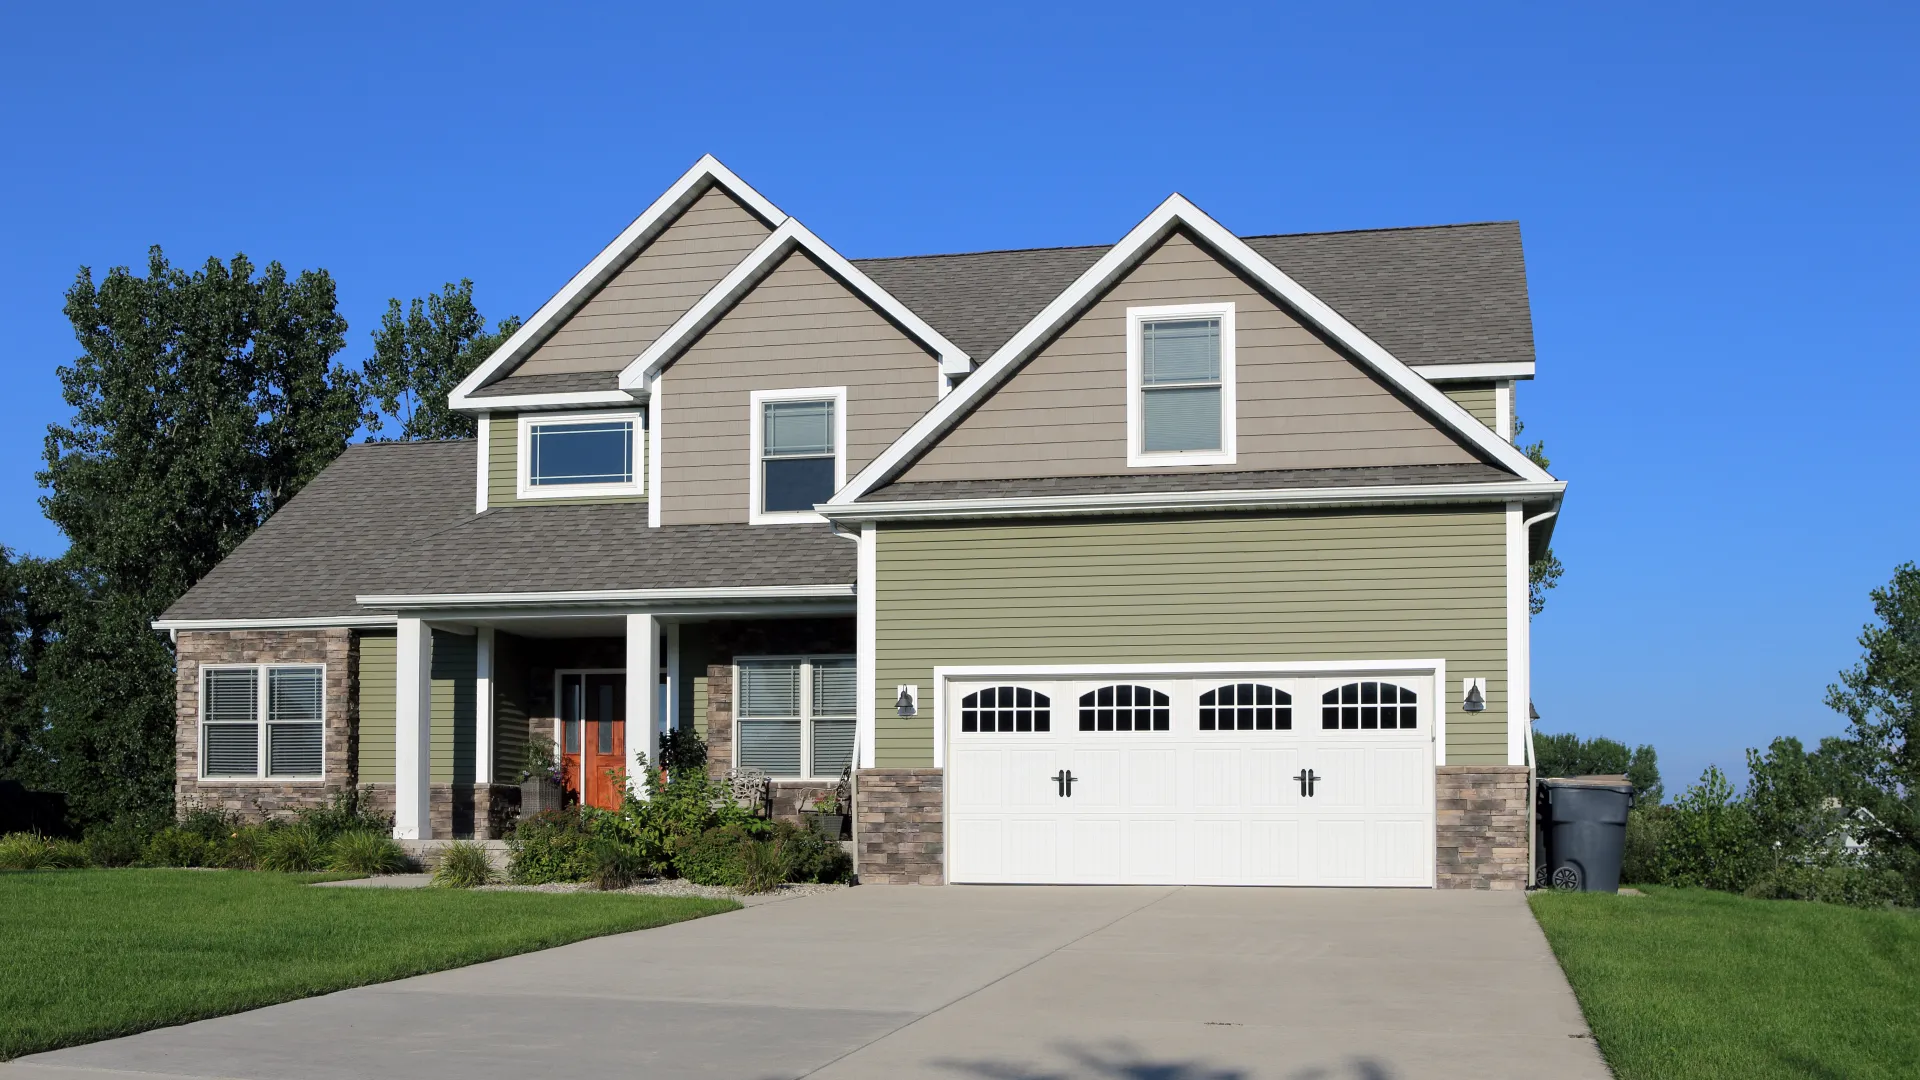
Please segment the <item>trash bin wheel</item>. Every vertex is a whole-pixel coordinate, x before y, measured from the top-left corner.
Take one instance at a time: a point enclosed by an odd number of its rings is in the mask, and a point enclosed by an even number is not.
[[[1550,884],[1555,891],[1580,891],[1583,885],[1582,876],[1577,868],[1573,866],[1560,866],[1553,871]]]

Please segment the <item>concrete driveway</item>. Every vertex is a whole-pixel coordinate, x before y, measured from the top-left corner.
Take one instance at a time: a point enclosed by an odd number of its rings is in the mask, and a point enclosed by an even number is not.
[[[881,1078],[1175,1080],[1553,1077],[1557,1080],[1608,1077],[1568,987],[1519,895],[1457,892],[1194,888],[864,887],[566,947],[23,1059],[0,1069],[2,1080],[165,1077],[249,1078],[439,1077],[480,1080],[558,1077]]]

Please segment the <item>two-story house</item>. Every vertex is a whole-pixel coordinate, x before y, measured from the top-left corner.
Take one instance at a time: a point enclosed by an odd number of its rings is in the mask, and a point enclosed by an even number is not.
[[[178,642],[178,796],[251,813],[318,805],[348,786],[390,801],[399,838],[495,835],[510,822],[530,738],[552,739],[582,800],[609,806],[670,726],[700,731],[716,772],[751,767],[774,777],[782,809],[854,770],[856,869],[865,881],[1521,886],[1528,868],[1529,560],[1545,545],[1565,487],[1511,445],[1514,388],[1535,370],[1520,234],[1512,223],[1242,238],[1176,194],[1112,245],[850,261],[710,157],[675,182],[457,389],[450,404],[479,418],[477,441],[354,445],[158,621]]]

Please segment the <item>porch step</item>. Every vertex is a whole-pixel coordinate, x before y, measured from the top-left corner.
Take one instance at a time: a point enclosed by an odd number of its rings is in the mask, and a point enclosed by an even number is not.
[[[451,839],[436,838],[425,840],[410,840],[404,839],[396,841],[403,850],[429,872],[438,864],[440,852],[448,845],[457,841]],[[509,854],[507,843],[502,840],[473,840],[464,842],[478,844],[488,852],[489,860],[496,870],[504,874],[508,870]]]

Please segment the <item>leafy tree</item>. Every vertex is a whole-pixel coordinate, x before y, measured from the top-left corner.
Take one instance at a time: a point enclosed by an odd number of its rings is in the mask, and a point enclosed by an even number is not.
[[[49,568],[45,560],[17,556],[0,546],[0,777],[20,780],[34,786],[46,769],[37,737],[44,726],[36,678],[50,635],[50,615],[44,610],[45,588],[37,586]]]
[[[1544,609],[1547,591],[1557,586],[1564,572],[1564,566],[1549,546],[1529,566],[1530,613],[1538,616]],[[1527,457],[1544,470],[1550,468],[1550,460],[1545,454],[1543,441],[1536,441],[1521,447]],[[1516,441],[1525,427],[1516,412],[1512,419],[1514,437]]]
[[[1858,640],[1865,653],[1859,663],[1841,674],[1839,683],[1827,687],[1827,705],[1848,717],[1851,760],[1861,785],[1859,798],[1876,820],[1866,837],[1877,859],[1906,875],[1920,893],[1920,568],[1911,562],[1898,566],[1889,584],[1870,593],[1876,621],[1865,626]]]
[[[42,509],[69,539],[69,551],[34,579],[35,601],[46,620],[33,678],[39,723],[30,740],[45,784],[67,793],[73,813],[83,821],[163,810],[171,798],[174,731],[172,649],[148,624],[333,459],[366,418],[359,380],[332,359],[345,344],[346,321],[337,313],[334,281],[324,270],[290,276],[278,262],[259,270],[242,254],[225,263],[213,258],[192,274],[172,266],[155,246],[143,277],[116,266],[97,285],[86,267],[66,295],[66,310],[83,352],[58,371],[72,420],[48,428]]]
[[[1838,832],[1857,802],[1857,785],[1849,748],[1843,740],[1828,737],[1815,752],[1808,753],[1799,739],[1789,736],[1774,739],[1765,754],[1750,747],[1746,753],[1749,777],[1745,798],[1761,842],[1788,859],[1817,859],[1831,854]]]
[[[1631,750],[1623,743],[1601,736],[1586,741],[1572,733],[1550,734],[1534,731],[1534,755],[1540,777],[1625,774],[1636,790],[1636,800],[1642,803],[1657,803],[1663,794],[1654,747],[1644,744]]]
[[[448,396],[466,376],[520,327],[520,319],[510,316],[500,320],[492,332],[487,332],[485,320],[472,301],[472,280],[464,279],[457,284],[446,283],[439,294],[411,300],[404,312],[399,299],[391,299],[379,329],[374,332],[374,354],[362,366],[368,386],[383,413],[400,421],[399,439],[411,441],[475,437],[476,419],[449,409]],[[384,426],[381,417],[369,422],[369,430],[377,432]]]
[[[1659,880],[1668,885],[1702,887],[1737,892],[1745,890],[1772,866],[1772,854],[1762,845],[1749,807],[1735,798],[1731,784],[1717,767],[1709,766],[1698,784],[1688,789],[1667,813],[1655,859],[1659,868]]]

